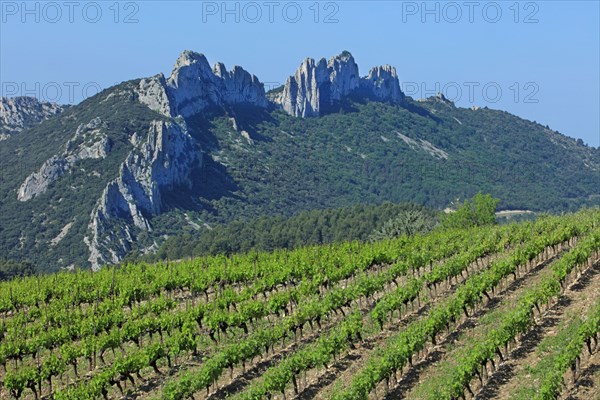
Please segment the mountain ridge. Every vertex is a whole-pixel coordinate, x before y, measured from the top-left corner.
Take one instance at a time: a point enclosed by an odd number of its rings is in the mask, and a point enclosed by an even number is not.
[[[600,174],[600,152],[546,128],[496,110],[458,108],[440,96],[416,102],[402,93],[395,69],[389,66],[374,67],[362,78],[352,55],[347,51],[326,61],[305,59],[280,91],[266,93],[259,79],[237,65],[228,71],[221,62],[211,68],[205,55],[184,50],[168,78],[161,74],[118,84],[40,124],[28,129],[28,135],[16,135],[0,145],[3,171],[1,210],[14,218],[2,220],[1,243],[9,257],[29,257],[34,252],[44,252],[59,265],[68,266],[75,262],[98,268],[104,263],[116,263],[132,250],[151,251],[168,236],[210,220],[226,222],[244,215],[250,217],[284,210],[289,214],[308,209],[351,205],[359,202],[412,201],[440,208],[456,197],[487,189],[510,206],[536,209],[530,197],[543,192],[544,186],[553,192],[537,209],[567,209],[597,202],[595,184]],[[525,188],[512,187],[519,180]],[[186,223],[192,213],[196,222]],[[528,174],[518,175],[518,166]]]

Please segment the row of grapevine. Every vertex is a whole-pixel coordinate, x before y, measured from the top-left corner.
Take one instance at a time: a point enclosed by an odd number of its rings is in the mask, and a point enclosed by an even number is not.
[[[176,311],[161,317],[162,312],[173,305],[172,301],[158,303],[163,307],[159,307],[153,302],[145,304],[142,308],[146,312],[136,312],[128,320],[116,303],[112,312],[106,312],[100,315],[90,314],[79,319],[75,317],[63,328],[50,329],[42,322],[38,323],[34,335],[26,329],[18,329],[14,327],[12,336],[5,336],[0,348],[0,363],[4,365],[7,360],[16,359],[20,360],[29,355],[35,357],[39,350],[55,348],[74,340],[85,341],[92,336],[98,336],[107,344],[129,340],[137,343],[139,335],[161,333],[169,327],[179,327],[191,317],[201,326],[203,321],[213,339],[215,332],[233,327],[242,327],[247,333],[247,322],[261,318],[271,313],[278,313],[290,304],[297,303],[300,299],[318,295],[319,283],[314,278],[303,280],[299,286],[290,288],[274,295],[267,302],[254,298],[257,296],[238,296],[234,293],[228,292],[229,296],[226,301],[213,301],[212,304],[202,303],[194,306],[192,310]],[[365,271],[362,267],[356,268],[352,263],[346,263],[345,272],[341,274],[331,274],[332,278],[328,278],[328,285],[334,284],[339,280],[348,278],[354,273]],[[395,273],[404,274],[412,268],[422,267],[422,264],[399,262],[394,265]],[[447,252],[438,250],[422,253],[427,258],[434,260],[444,256]],[[229,305],[234,305],[236,310],[230,312]],[[105,351],[107,347],[100,345],[99,351]],[[480,233],[475,238],[485,237]]]
[[[368,398],[369,393],[381,380],[389,380],[390,376],[400,370],[411,361],[413,355],[423,350],[428,340],[435,342],[435,336],[459,319],[463,312],[467,313],[468,308],[474,308],[482,299],[485,292],[490,292],[506,277],[513,273],[519,265],[523,265],[533,259],[547,247],[564,242],[574,236],[583,234],[594,225],[594,220],[589,218],[581,218],[579,223],[572,221],[553,231],[546,231],[539,239],[520,246],[492,264],[490,268],[482,273],[471,276],[456,292],[448,301],[432,309],[426,318],[413,322],[397,335],[391,338],[386,345],[380,348],[368,360],[364,368],[355,376],[347,389],[335,394],[334,398],[338,400],[347,399],[355,400]]]
[[[110,348],[114,349],[126,340],[135,340],[145,333],[154,333],[157,329],[162,336],[162,329],[176,325],[182,326],[192,318],[197,322],[202,318],[203,314],[198,312],[199,306],[183,314],[182,318],[177,318],[178,313],[171,313],[160,319],[147,318],[131,321],[122,327],[128,328],[117,332],[126,332],[120,335],[115,332],[100,336],[100,340],[82,340],[79,345],[64,344],[61,348],[61,361],[65,364],[71,363],[76,371],[77,358],[85,355],[91,368],[92,360],[96,358],[96,352],[100,351],[100,357],[102,357],[102,352]],[[289,329],[296,330],[298,325],[302,326],[305,322],[319,321],[327,307],[332,308],[339,307],[340,301],[347,302],[344,296],[339,296],[340,292],[334,290],[329,295],[333,303],[324,307],[314,307],[320,303],[318,296],[314,296],[314,300],[306,302],[301,310],[308,310],[303,312],[299,312],[300,318],[296,318],[294,323],[288,322]],[[88,393],[89,387],[94,388],[94,393],[98,394],[100,389],[106,390],[107,385],[115,384],[114,374],[101,372],[91,380],[65,393]],[[407,263],[396,263],[391,270],[391,274],[384,279],[388,280],[408,271]],[[145,355],[145,351],[141,350],[123,358],[123,360],[141,360],[148,359]],[[117,363],[106,369],[111,370],[122,364],[143,366],[145,363],[125,361]],[[167,349],[161,352],[162,357],[168,356],[172,351]],[[365,278],[357,283],[356,288],[364,287]],[[56,373],[63,372],[65,368],[63,364],[60,368],[55,368]],[[197,351],[193,343],[188,345],[188,350]],[[46,364],[42,363],[37,369],[44,370]],[[231,311],[228,315],[239,315],[238,311]],[[9,373],[10,382],[19,380],[11,379],[14,375]],[[37,381],[30,376],[27,382]],[[102,379],[105,385],[100,385],[98,379]],[[178,343],[176,347],[180,352],[181,347]],[[21,371],[27,371],[26,367]]]
[[[364,297],[368,297],[381,290],[400,276],[406,274],[410,267],[408,263],[398,262],[386,270],[377,274],[369,275],[363,274],[356,277],[354,281],[345,287],[332,288],[322,296],[320,295],[299,304],[295,312],[279,321],[275,330],[278,334],[269,336],[267,341],[254,339],[256,335],[252,335],[245,340],[226,347],[220,352],[211,358],[197,371],[184,374],[179,378],[168,383],[165,389],[165,399],[184,398],[204,388],[208,388],[222,373],[226,369],[244,362],[254,357],[262,355],[267,348],[272,346],[286,335],[299,333],[301,337],[304,324],[321,326],[321,321],[331,313],[339,310],[343,312],[343,308],[350,306],[352,302]]]
[[[364,270],[377,263],[391,259],[382,248],[357,244],[356,246],[342,247],[346,253],[333,251],[322,255],[322,249],[312,255],[303,249],[287,254],[284,265],[261,262],[260,269],[266,268],[272,271],[267,274],[257,274],[250,285],[243,285],[241,289],[242,293],[237,293],[224,285],[222,280],[213,280],[214,291],[218,293],[219,297],[230,304],[276,289],[278,285],[292,283],[309,278],[315,282],[328,284],[329,280],[340,280],[360,270]],[[117,297],[104,298],[100,301],[96,301],[92,307],[66,312],[70,307],[62,302],[56,301],[44,306],[33,305],[25,311],[11,314],[9,318],[3,318],[0,328],[0,333],[23,328],[26,323],[41,320],[35,329],[39,331],[57,325],[61,326],[65,324],[72,325],[75,320],[86,317],[93,318],[106,313],[112,313],[116,308],[132,307],[130,303],[122,297],[117,289]],[[394,251],[395,259],[411,260],[420,257],[423,251],[434,249],[446,251],[450,254],[465,245],[467,236],[451,233],[429,237],[399,241],[403,244]],[[157,284],[148,279],[149,272],[157,267],[142,268],[141,276],[136,275],[133,277],[137,301],[148,300],[150,292],[155,293],[148,286]],[[206,282],[209,274],[204,271],[189,282],[193,287],[198,281]],[[244,264],[246,269],[256,269],[257,256],[255,254],[254,265]],[[173,267],[162,271],[162,275],[172,275]],[[15,286],[19,287],[19,279],[3,295],[10,293]],[[182,266],[177,266],[177,276],[181,275]],[[452,245],[439,246],[444,241],[449,241]],[[123,270],[132,270],[136,266],[125,266]],[[35,297],[34,291],[28,290],[27,293]],[[212,286],[207,286],[205,295]],[[116,281],[122,286],[122,280]],[[238,265],[238,269],[244,268]],[[46,278],[43,282],[48,283]]]
[[[575,380],[581,354],[586,347],[590,356],[594,352],[592,351],[597,350],[600,331],[600,301],[599,299],[587,318],[575,333],[559,352],[554,355],[551,369],[547,370],[538,392],[535,396],[533,400],[555,400],[562,390],[564,381],[563,377],[568,370],[573,371],[573,379]]]
[[[234,398],[238,399],[255,400],[270,398],[272,394],[280,392],[284,394],[287,385],[292,382],[296,393],[298,393],[298,385],[296,377],[302,372],[320,366],[326,368],[332,360],[358,340],[362,340],[362,334],[363,328],[361,314],[355,311],[351,313],[338,325],[322,336],[314,343],[301,349],[285,359],[274,368],[268,369],[263,375],[261,381],[251,387],[246,391]]]
[[[0,372],[1,388],[20,398],[28,388],[36,397],[52,393],[52,397],[68,399],[112,397],[115,389],[122,390],[124,380],[136,384],[145,372],[160,374],[166,364],[170,369],[183,359],[202,360],[201,365],[168,379],[163,394],[165,398],[181,398],[211,387],[225,371],[262,356],[280,342],[302,336],[306,324],[313,330],[308,345],[291,354],[289,364],[281,364],[266,375],[267,393],[285,390],[298,372],[320,364],[315,360],[329,360],[358,340],[358,335],[343,336],[341,327],[351,326],[352,317],[365,322],[368,314],[347,314],[350,309],[361,309],[363,299],[374,309],[368,315],[382,327],[386,317],[413,300],[425,297],[425,288],[434,295],[440,283],[448,283],[467,272],[467,281],[481,285],[477,275],[471,276],[467,266],[480,257],[515,247],[507,264],[524,259],[533,260],[548,243],[559,237],[582,235],[595,222],[590,213],[583,212],[573,216],[543,218],[533,223],[464,230],[439,231],[432,234],[369,244],[353,243],[311,247],[290,251],[201,258],[176,264],[158,265],[137,264],[103,270],[98,273],[62,273],[45,277],[23,278],[0,284]],[[468,308],[481,299],[466,294],[461,300]],[[456,318],[456,305],[452,305],[451,317],[443,324]],[[87,372],[82,376],[81,366],[87,361]],[[63,381],[63,374],[68,374],[70,383]],[[319,333],[322,338],[310,344]],[[443,320],[447,315],[432,315]]]
[[[286,386],[292,381],[295,392],[299,391],[296,377],[302,372],[320,366],[325,366],[334,357],[353,344],[352,337],[362,340],[360,335],[342,335],[339,330],[334,328],[333,333],[323,337],[316,343],[299,350],[279,364],[267,370],[264,374],[264,379],[253,385],[237,397],[241,399],[258,399],[269,397],[273,394],[279,392],[284,393]],[[507,241],[503,240],[498,241],[498,237],[487,237],[480,245],[466,250],[452,257],[420,277],[412,277],[403,285],[398,287],[392,292],[387,293],[376,302],[371,314],[379,323],[381,330],[384,326],[378,316],[383,315],[387,312],[418,297],[423,287],[423,282],[435,282],[432,276],[441,279],[444,274],[438,271],[456,271],[457,262],[463,262],[461,271],[480,257],[497,250],[504,249],[505,245],[512,241],[515,237],[506,237]],[[332,346],[331,342],[337,344]]]
[[[497,250],[502,250],[506,244],[511,242],[511,238],[506,241],[495,242],[491,237],[487,240],[481,241],[478,245],[454,256],[421,277],[409,279],[406,283],[395,290],[386,294],[377,301],[371,313],[373,320],[377,321],[379,329],[383,329],[383,321],[388,314],[413,300],[418,298],[426,282],[433,284],[460,274],[472,263],[482,256]],[[284,392],[286,384],[290,382],[294,383],[294,389],[297,390],[296,377],[300,372],[314,367],[318,364],[307,362],[312,358],[305,355],[313,353],[313,347],[308,347],[307,349],[301,350],[285,360],[280,364],[269,369],[265,373],[265,379],[246,390],[239,397],[245,399],[256,399],[271,395],[278,391]],[[533,242],[536,238],[535,234],[528,239]],[[277,385],[272,382],[275,376]]]
[[[338,244],[327,246],[315,246],[292,250],[281,250],[268,253],[264,252],[256,252],[244,255],[218,256],[199,258],[183,262],[153,265],[141,264],[130,264],[119,267],[104,268],[94,273],[81,271],[57,273],[49,276],[20,278],[7,283],[0,283],[0,312],[20,311],[33,306],[49,305],[55,302],[58,307],[69,307],[83,303],[91,304],[99,300],[117,298],[126,305],[155,296],[164,291],[190,289],[202,294],[216,284],[246,283],[258,278],[277,279],[278,273],[282,268],[274,269],[274,265],[288,267],[286,280],[296,277],[300,278],[316,271],[313,261],[318,260],[325,264],[332,264],[345,259],[349,253],[357,251],[371,258],[367,264],[392,260],[412,239],[403,239],[366,246],[357,242]]]
[[[465,389],[472,393],[470,382],[475,374],[481,379],[480,368],[484,368],[488,361],[493,360],[497,355],[502,358],[501,349],[505,347],[519,335],[526,333],[534,322],[534,309],[540,310],[542,306],[561,293],[561,283],[576,266],[587,264],[591,258],[597,259],[600,242],[600,232],[596,232],[583,240],[559,260],[552,264],[551,274],[523,294],[515,307],[499,317],[503,321],[498,327],[490,331],[464,354],[455,360],[452,372],[439,386],[440,389],[431,393],[432,399],[456,399],[464,396]],[[569,349],[567,354],[572,355],[575,349]],[[578,356],[582,347],[573,356]]]
[[[339,310],[343,312],[343,308],[351,305],[352,301],[369,296],[381,290],[391,282],[396,282],[396,277],[404,275],[409,267],[407,263],[396,263],[387,271],[377,276],[366,276],[358,277],[349,287],[333,289],[322,297],[317,298],[311,303],[299,309],[298,314],[302,316],[299,321],[292,317],[285,320],[284,324],[293,332],[299,331],[305,323],[313,321],[320,325],[320,320],[327,312]],[[457,255],[458,256],[468,253],[469,257],[460,259],[468,263],[472,257],[482,256],[496,249],[503,249],[509,242],[524,239],[520,231],[514,229],[514,227],[510,227],[500,235],[498,230],[494,229],[488,231],[482,230],[474,237],[476,243],[486,243],[486,245],[476,246],[474,250],[467,249]],[[199,372],[185,374],[178,380],[173,381],[167,384],[165,398],[179,398],[187,396],[204,387],[208,387],[213,382],[206,380],[207,375],[216,378],[220,373],[207,373],[206,368],[214,369],[211,363],[211,367],[201,368]],[[447,261],[435,267],[433,271],[443,268]],[[236,365],[231,362],[220,362],[219,365]],[[236,363],[244,362],[247,358],[241,356]],[[251,352],[246,352],[253,357],[259,354]],[[317,310],[321,310],[323,312],[314,314]],[[427,277],[432,272],[424,274]],[[222,366],[217,370],[224,370]],[[312,311],[314,317],[310,317]],[[289,378],[293,381],[293,375]]]

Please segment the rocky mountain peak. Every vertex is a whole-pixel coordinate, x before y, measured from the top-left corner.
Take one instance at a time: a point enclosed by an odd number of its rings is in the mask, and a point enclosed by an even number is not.
[[[220,62],[219,62],[213,66],[213,74],[221,78],[227,74],[228,72],[224,63]]]
[[[265,109],[271,104],[264,91],[264,86],[255,75],[251,74],[238,65],[229,71],[222,62],[217,63],[211,68],[207,59],[203,54],[187,50],[178,57],[171,75],[166,79],[161,75],[141,80],[138,91],[139,101],[166,116],[178,116],[188,117],[201,112],[211,106],[223,107],[238,104],[251,104]],[[269,98],[275,106],[281,108],[289,114],[298,117],[313,117],[322,115],[332,109],[345,98],[351,95],[365,97],[375,101],[402,103],[405,97],[400,88],[398,77],[394,67],[387,65],[372,68],[367,76],[360,78],[358,65],[350,52],[344,51],[328,60],[322,58],[317,61],[312,58],[305,58],[292,76],[288,78],[282,90],[276,93],[270,93]]]
[[[358,66],[356,63],[354,58],[351,53],[347,51],[344,51],[338,55],[331,57],[327,63],[327,67],[337,71],[348,69],[358,72]],[[322,60],[326,60],[323,57]]]
[[[371,68],[368,75],[364,78],[361,79],[361,85],[366,94],[374,99],[382,101],[389,101],[395,103],[403,102],[405,97],[400,88],[400,86],[395,67],[386,64],[386,65]]]
[[[222,94],[222,102],[229,105],[244,103],[266,108],[269,104],[265,94],[263,85],[256,76],[251,74],[239,66],[234,66],[232,70],[228,72],[222,63],[222,68],[219,68],[219,75],[214,75],[221,79],[224,90]]]
[[[280,105],[285,111],[291,115],[303,117],[318,116],[321,104],[321,87],[328,79],[328,74],[327,61],[323,58],[317,64],[313,58],[305,58],[293,76],[289,77],[280,96],[275,99],[275,102]]]
[[[348,62],[349,61],[354,62],[354,58],[352,54],[349,51],[345,50],[338,55],[331,58],[334,59],[344,62]]]
[[[451,107],[455,107],[455,106],[454,102],[448,99],[442,92],[436,94],[436,95],[429,98],[427,100],[431,99],[433,101],[444,104]]]
[[[170,76],[166,82],[166,90],[171,100],[171,110],[174,115],[190,116],[198,113],[210,106],[222,106],[246,103],[261,107],[267,107],[268,103],[265,94],[263,85],[256,76],[250,74],[238,65],[232,71],[228,71],[223,63],[218,63],[211,69],[207,59],[204,55],[186,50],[180,55]]]
[[[208,61],[204,54],[196,52],[189,50],[184,50],[180,55],[176,61],[173,72],[175,72],[182,68],[187,66],[196,65],[202,69],[211,69]]]
[[[386,101],[397,103],[404,101],[404,95],[401,91],[398,78],[395,69],[389,65],[372,68],[368,76],[361,78],[359,74],[359,68],[350,52],[345,51],[340,54],[331,58],[328,62],[323,58],[316,62],[312,58],[308,58],[303,61],[293,76],[289,77],[282,91],[273,97],[274,103],[289,114],[298,117],[309,117],[321,115],[344,98],[350,95],[359,95],[379,101]]]
[[[327,65],[329,72],[331,84],[331,100],[338,101],[358,88],[360,83],[359,70],[357,65],[352,55],[349,52],[345,51],[339,55],[331,58]]]

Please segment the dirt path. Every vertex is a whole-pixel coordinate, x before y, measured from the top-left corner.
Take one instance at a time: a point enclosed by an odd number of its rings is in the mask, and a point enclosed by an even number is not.
[[[520,341],[520,345],[510,354],[510,358],[506,360],[490,378],[484,387],[476,396],[477,400],[490,399],[509,400],[515,398],[515,392],[522,386],[522,382],[531,382],[532,376],[528,373],[527,368],[536,364],[540,359],[540,354],[536,350],[540,342],[545,338],[555,336],[558,332],[559,323],[577,316],[583,316],[593,307],[600,289],[600,263],[596,263],[592,268],[587,269],[577,281],[564,292],[559,301],[544,313],[543,317]]]

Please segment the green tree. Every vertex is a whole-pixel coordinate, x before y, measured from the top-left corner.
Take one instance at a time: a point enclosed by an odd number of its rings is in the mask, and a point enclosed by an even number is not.
[[[489,194],[483,194],[479,192],[474,197],[472,201],[472,206],[474,209],[475,221],[475,225],[487,225],[494,224],[496,220],[495,218],[495,214],[498,204],[500,200],[494,198]]]
[[[494,224],[496,220],[495,214],[499,199],[494,198],[489,194],[478,193],[470,200],[465,200],[463,204],[456,210],[445,215],[442,219],[442,226],[449,228],[461,228]]]
[[[385,222],[383,226],[377,230],[370,236],[370,240],[376,241],[399,236],[404,235],[424,234],[432,230],[435,226],[437,222],[435,217],[430,213],[424,212],[424,210],[412,209],[414,210],[403,210],[395,217]]]

